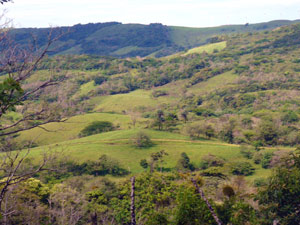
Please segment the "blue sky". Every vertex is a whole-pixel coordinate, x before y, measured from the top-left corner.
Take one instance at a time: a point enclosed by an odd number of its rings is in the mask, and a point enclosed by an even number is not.
[[[168,25],[186,26],[195,27],[205,27],[222,25],[227,24],[238,24],[264,22],[279,19],[300,19],[300,0],[14,0],[14,3],[7,3],[0,7],[7,10],[6,16],[14,20],[14,27],[41,27],[71,25],[80,23],[83,24],[91,22],[103,22],[116,21],[124,23],[139,23],[146,24],[158,22]]]

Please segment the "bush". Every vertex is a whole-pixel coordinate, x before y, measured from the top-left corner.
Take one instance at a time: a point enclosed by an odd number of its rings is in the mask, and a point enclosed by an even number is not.
[[[272,153],[265,153],[263,156],[262,160],[261,161],[262,168],[265,168],[266,169],[270,167],[270,165],[273,155]]]
[[[168,95],[167,91],[163,90],[156,90],[152,92],[152,96],[155,98],[162,96],[164,96]]]
[[[260,164],[262,160],[263,156],[263,154],[259,152],[258,152],[254,154],[253,159],[254,163],[256,164]]]
[[[177,162],[176,168],[179,170],[189,170],[193,171],[195,169],[193,165],[193,164],[190,163],[190,159],[184,151],[182,154],[181,152],[181,156],[180,158]]]
[[[253,157],[254,153],[254,151],[248,147],[246,146],[242,146],[241,144],[240,148],[240,152],[244,158],[245,157],[247,159],[251,159]]]
[[[206,169],[202,171],[201,172],[201,176],[216,177],[222,178],[226,178],[226,176],[224,172],[224,169],[219,167],[211,167]]]
[[[241,175],[248,176],[253,174],[255,170],[253,166],[248,162],[238,162],[231,165],[231,170],[232,174],[237,175]]]
[[[80,132],[79,136],[82,137],[88,136],[104,132],[106,132],[114,130],[114,127],[112,123],[107,121],[96,121],[94,122],[93,122],[86,127]]]
[[[223,159],[211,154],[210,154],[208,155],[207,155],[203,157],[202,156],[202,160],[200,164],[200,168],[202,169],[206,169],[210,167],[222,167],[224,165],[225,161]]]
[[[253,185],[256,187],[260,187],[268,185],[267,184],[267,180],[264,178],[258,178],[254,180]]]
[[[210,109],[202,108],[198,108],[194,110],[195,114],[198,116],[209,117],[216,116],[216,114]]]
[[[118,161],[104,154],[104,155],[101,156],[97,162],[93,163],[92,168],[91,174],[98,176],[99,175],[103,175],[110,174],[116,176],[121,176],[129,174],[129,172],[125,169],[121,167]]]
[[[101,85],[103,82],[107,81],[107,77],[101,76],[97,76],[99,77],[95,77],[94,80],[95,84],[97,85]]]
[[[147,148],[153,146],[153,143],[148,135],[143,132],[139,132],[139,134],[138,132],[135,138],[134,136],[133,142],[136,147],[141,148]]]

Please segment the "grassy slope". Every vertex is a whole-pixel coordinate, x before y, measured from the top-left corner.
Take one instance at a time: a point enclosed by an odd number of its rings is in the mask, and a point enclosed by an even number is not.
[[[140,129],[131,129],[129,130],[122,130],[109,132],[69,141],[49,146],[52,151],[58,151],[63,150],[66,155],[79,162],[83,162],[89,160],[97,160],[102,154],[106,154],[118,160],[123,166],[134,174],[144,171],[139,165],[140,159],[149,159],[151,154],[151,153],[164,150],[169,154],[165,159],[164,168],[174,168],[182,152],[186,152],[191,159],[192,164],[199,165],[202,157],[208,154],[213,154],[222,157],[228,162],[248,161],[242,157],[239,151],[239,146],[211,141],[191,141],[188,137],[177,134],[166,132],[148,130],[144,131],[151,137],[155,144],[153,147],[145,149],[141,149],[134,147],[131,140]],[[257,169],[254,175],[247,177],[248,180],[252,180],[259,177],[265,177],[270,174],[270,170],[263,169],[259,166],[255,166]],[[43,147],[34,149],[31,154],[32,157],[36,157],[48,147]],[[229,171],[229,166],[227,163],[224,168],[224,172]],[[266,151],[272,151],[275,149],[267,149]]]
[[[164,57],[161,58],[164,59],[170,59],[181,56],[185,56],[196,53],[200,54],[204,52],[210,54],[214,52],[214,50],[218,50],[219,51],[225,48],[226,48],[226,41],[222,41],[224,42],[221,42],[209,44],[204,45],[189,49],[187,52],[183,52],[175,53],[175,54]]]
[[[155,108],[161,104],[169,104],[175,101],[173,100],[175,99],[167,97],[153,98],[151,96],[152,91],[142,90],[137,90],[126,94],[120,94],[100,97],[98,98],[99,104],[96,106],[95,111],[110,112],[115,112],[120,113],[123,111],[135,111],[139,108],[150,108],[148,109]],[[98,99],[94,99],[95,102]]]
[[[224,41],[222,42],[209,44],[202,46],[194,48],[193,48],[189,50],[184,54],[182,55],[184,56],[195,53],[200,53],[205,52],[209,54],[213,53],[215,49],[219,51],[225,48],[226,48],[226,41]]]
[[[227,87],[235,81],[238,77],[239,76],[231,71],[224,73],[213,77],[207,80],[208,81],[201,82],[191,87],[189,90],[190,91],[195,94],[203,94],[211,92],[217,89],[221,89],[223,87],[227,86]]]
[[[153,98],[151,95],[152,91],[144,90],[138,90],[125,94],[121,94],[106,96],[95,97],[89,100],[89,104],[95,105],[94,112],[104,112],[102,113],[91,113],[72,117],[64,123],[53,123],[43,126],[47,129],[54,132],[48,132],[38,128],[20,133],[19,140],[32,140],[34,139],[37,144],[42,145],[64,141],[76,138],[82,129],[89,123],[97,120],[110,121],[114,123],[114,125],[119,125],[121,129],[127,129],[132,126],[130,116],[121,114],[125,111],[127,112],[134,111],[151,111],[156,109],[160,105],[176,105],[180,101],[181,93],[178,91],[180,86],[184,86],[186,81],[181,80],[156,88],[159,90],[165,90],[170,94],[167,96],[162,96],[158,98]],[[205,94],[216,89],[234,82],[234,81],[238,76],[231,72],[227,72],[209,79],[209,80],[195,85],[188,89],[188,92],[196,94]],[[81,86],[80,90],[80,94],[86,93],[93,89],[94,85],[92,81]],[[136,126],[140,127],[144,127],[147,120],[139,118]],[[112,111],[115,114],[111,114]]]
[[[80,115],[69,118],[66,122],[62,123],[52,123],[42,126],[51,132],[46,131],[40,128],[36,128],[28,131],[21,132],[21,135],[17,138],[20,140],[32,140],[36,143],[40,145],[45,145],[64,141],[77,138],[80,131],[84,128],[90,123],[94,121],[108,121],[112,122],[115,126],[119,126],[122,129],[127,129],[132,126],[130,117],[126,115],[122,115],[105,113],[92,113],[88,114]],[[146,119],[139,119],[136,126],[142,126]]]

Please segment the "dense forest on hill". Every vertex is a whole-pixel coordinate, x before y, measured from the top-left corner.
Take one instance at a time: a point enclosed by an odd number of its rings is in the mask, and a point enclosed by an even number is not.
[[[142,24],[122,24],[117,22],[103,23],[78,24],[71,27],[60,27],[58,31],[66,34],[57,41],[51,54],[83,54],[120,57],[132,57],[139,56],[144,57],[149,55],[159,57],[174,54],[174,53],[212,42],[214,41],[215,36],[222,34],[251,32],[255,31],[270,30],[285,25],[296,23],[299,21],[278,20],[265,23],[240,25],[231,25],[208,28],[195,28],[167,26],[160,24],[140,25]],[[12,38],[19,44],[24,45],[28,45],[32,40],[33,36],[36,44],[40,46],[47,44],[47,34],[51,32],[51,28],[23,28],[21,29],[15,29],[11,31]]]
[[[277,21],[264,24],[207,28],[204,36],[198,35],[205,30],[164,26],[160,24],[144,25],[125,25],[118,23],[79,25],[72,27],[75,32],[67,33],[54,44],[59,54],[36,58],[32,57],[24,65],[18,60],[13,64],[2,59],[0,81],[0,97],[1,178],[0,184],[1,224],[134,224],[131,219],[136,218],[136,224],[175,224],[179,225],[218,224],[284,224],[288,225],[299,224],[300,166],[300,24],[285,25],[289,21]],[[28,29],[14,30],[17,43],[26,45]],[[39,45],[45,45],[39,29],[30,29],[31,33],[37,33]],[[189,34],[190,40],[181,38]],[[129,178],[135,176],[135,183]]]

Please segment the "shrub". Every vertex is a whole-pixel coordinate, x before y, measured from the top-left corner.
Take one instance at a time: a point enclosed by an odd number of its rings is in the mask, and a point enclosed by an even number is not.
[[[129,172],[125,169],[121,167],[118,161],[104,154],[104,155],[101,156],[97,162],[93,163],[92,168],[91,174],[96,175],[103,175],[110,174],[116,176],[120,176],[129,174]]]
[[[194,111],[197,116],[201,116],[208,117],[216,116],[214,112],[212,110],[204,108],[198,108],[194,110]]]
[[[283,115],[281,119],[285,124],[290,123],[298,122],[299,120],[299,118],[296,112],[292,111],[289,111],[287,112]]]
[[[236,162],[231,165],[231,170],[232,174],[237,175],[241,175],[248,176],[253,174],[255,170],[253,166],[252,167],[251,163],[247,162]]]
[[[145,169],[147,169],[149,165],[146,159],[142,159],[140,162],[140,166]]]
[[[258,152],[254,154],[253,159],[254,163],[256,164],[260,164],[262,160],[263,156],[263,154],[259,152]]]
[[[266,169],[270,167],[270,165],[273,155],[272,153],[265,153],[263,156],[262,160],[261,161],[262,168],[265,168]]]
[[[200,164],[200,168],[202,169],[206,169],[210,167],[220,167],[224,165],[225,161],[223,159],[211,154],[205,156],[204,157],[203,155],[202,160]]]
[[[190,163],[190,159],[184,151],[182,154],[181,152],[181,156],[180,158],[177,162],[176,168],[179,170],[191,170],[193,171],[195,169],[193,165],[193,164]]]
[[[253,185],[256,187],[260,187],[268,185],[267,184],[267,180],[264,178],[258,178],[253,181]]]
[[[254,151],[247,146],[245,146],[241,145],[240,148],[240,152],[242,155],[244,157],[248,159],[251,159],[253,157],[254,153]]]
[[[88,136],[104,132],[112,131],[114,128],[113,124],[111,122],[105,121],[96,121],[94,122],[93,122],[86,127],[80,132],[79,136],[82,137]]]
[[[139,148],[147,148],[153,146],[153,143],[150,138],[147,134],[143,132],[138,132],[140,133],[137,133],[133,140],[134,145]]]
[[[107,77],[101,76],[97,76],[99,77],[95,77],[94,80],[95,84],[97,85],[101,85],[103,82],[107,81]]]
[[[152,96],[155,98],[162,96],[164,96],[168,95],[167,91],[163,90],[156,90],[152,92]]]
[[[201,176],[216,177],[222,178],[226,178],[226,175],[224,173],[224,169],[219,167],[211,167],[206,169],[202,171],[201,172]]]

